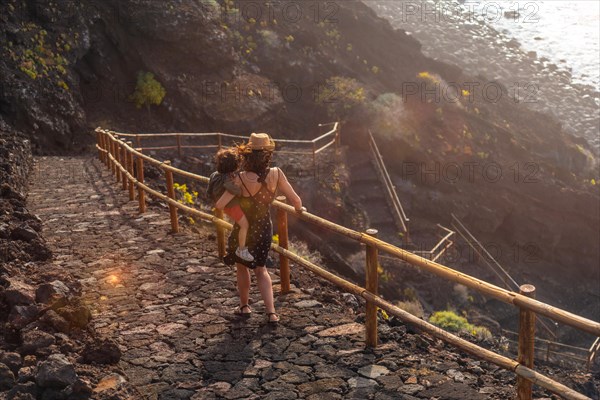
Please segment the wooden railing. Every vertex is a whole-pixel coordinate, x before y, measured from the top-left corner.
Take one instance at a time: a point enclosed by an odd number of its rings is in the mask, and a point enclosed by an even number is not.
[[[408,226],[409,220],[403,208],[389,174],[383,160],[383,158],[379,150],[371,131],[368,132],[369,138],[369,144],[375,168],[385,189],[386,198],[391,207],[395,222],[404,235],[407,240],[409,232]]]
[[[140,151],[163,150],[177,150],[178,156],[181,157],[186,149],[216,149],[218,150],[227,145],[229,139],[229,146],[236,140],[248,141],[248,137],[244,136],[221,133],[217,132],[211,133],[161,133],[141,134],[114,132],[118,137],[129,138],[128,140],[135,140],[135,145]],[[274,139],[278,153],[283,154],[290,154],[307,155],[312,156],[313,167],[316,171],[317,159],[317,155],[326,149],[334,145],[339,146],[340,142],[340,126],[339,122],[331,122],[333,123],[319,124],[320,127],[327,126],[331,126],[330,130],[316,138],[311,140]],[[176,142],[172,145],[164,146],[145,146],[150,141],[155,141],[161,138],[172,138]],[[191,145],[184,142],[187,139],[195,139],[212,139],[213,143],[202,145]],[[297,147],[297,149],[286,149],[289,147]]]
[[[531,383],[536,384],[567,399],[589,399],[580,393],[533,370],[535,314],[540,314],[600,337],[600,323],[585,318],[538,301],[532,298],[535,289],[530,285],[522,285],[520,293],[512,292],[426,259],[378,239],[374,230],[361,233],[337,224],[308,212],[298,213],[290,205],[276,199],[273,204],[279,216],[284,217],[278,221],[279,233],[287,239],[287,215],[291,214],[304,221],[337,233],[366,245],[366,261],[367,279],[366,288],[352,283],[333,274],[288,250],[286,240],[272,246],[272,250],[280,254],[281,259],[290,260],[348,292],[364,298],[367,304],[366,323],[366,341],[369,346],[377,346],[377,307],[427,333],[479,358],[516,373],[518,379],[517,390],[520,399],[531,399]],[[476,345],[418,318],[385,300],[377,295],[378,279],[377,268],[380,251],[448,280],[465,286],[506,303],[516,306],[520,311],[519,356],[517,361]],[[129,192],[130,201],[134,199],[137,186],[140,212],[145,210],[145,192],[169,205],[171,220],[171,229],[176,233],[179,229],[177,216],[180,211],[213,223],[217,231],[217,241],[220,257],[225,253],[225,230],[231,230],[233,225],[222,219],[221,212],[214,215],[180,203],[176,199],[171,189],[166,195],[144,184],[143,163],[148,162],[163,170],[168,183],[174,174],[206,184],[209,178],[172,167],[169,162],[158,161],[133,148],[132,144],[115,137],[114,133],[97,128],[97,147],[99,157]],[[282,292],[290,291],[289,270],[284,269],[282,262],[280,272]],[[134,160],[138,167],[134,177]]]
[[[597,356],[600,351],[600,337],[597,337],[595,341],[590,348],[588,352],[587,363],[588,368],[591,368]]]
[[[421,250],[416,250],[412,252],[416,254],[426,258],[432,261],[437,261],[454,243],[451,239],[455,234],[455,232],[437,223],[438,228],[442,233],[441,239],[436,243],[432,249],[427,251]]]
[[[589,355],[590,354],[589,349],[565,344],[552,340],[543,339],[536,336],[536,354],[539,354],[541,359],[543,359],[547,362],[552,360],[552,355],[559,356],[561,360],[568,359],[579,364],[583,362],[587,364]],[[519,333],[510,330],[502,329],[502,335],[507,339],[510,344],[518,345],[518,339]],[[541,344],[538,347],[537,344]]]
[[[485,248],[465,226],[452,212],[451,214],[453,221],[452,225],[455,230],[473,250],[478,256],[497,276],[503,283],[505,287],[510,290],[511,286],[519,289],[519,285],[508,272]],[[546,344],[546,354],[545,358],[548,362],[551,353],[560,354],[556,351],[552,351],[550,348],[581,351],[586,349],[577,348],[558,342],[556,335],[550,325],[542,319],[538,317],[537,321],[542,329],[552,340],[535,339]],[[588,351],[585,359],[571,355],[567,352],[563,353],[564,357],[584,361],[589,368],[592,363],[595,356],[594,349],[597,351],[600,346],[600,338],[596,338],[595,342]]]

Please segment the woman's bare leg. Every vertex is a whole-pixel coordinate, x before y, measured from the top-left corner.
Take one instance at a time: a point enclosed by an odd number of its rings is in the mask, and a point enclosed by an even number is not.
[[[240,299],[240,307],[249,304],[249,296],[250,284],[251,280],[250,273],[247,267],[241,264],[236,263],[237,275],[237,284],[238,292]],[[249,308],[248,310],[241,310],[241,312],[249,312]]]
[[[261,296],[264,302],[266,311],[268,313],[275,313],[275,312],[272,283],[270,276],[267,271],[266,267],[257,267],[254,271],[255,275],[257,279],[257,285],[261,294]],[[276,321],[280,319],[275,315],[271,315],[269,319],[272,321]]]

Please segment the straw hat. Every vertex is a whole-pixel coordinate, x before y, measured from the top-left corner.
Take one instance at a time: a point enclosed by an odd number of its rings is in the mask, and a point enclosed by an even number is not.
[[[254,150],[264,150],[273,151],[275,148],[275,143],[268,134],[264,133],[252,133],[249,140],[248,145],[249,149]]]

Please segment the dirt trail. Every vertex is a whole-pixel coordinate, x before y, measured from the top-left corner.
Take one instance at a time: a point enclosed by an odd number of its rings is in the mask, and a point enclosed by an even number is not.
[[[429,398],[454,392],[471,399],[508,398],[512,391],[497,380],[513,380],[508,373],[447,351],[436,341],[407,332],[404,326],[380,326],[382,344],[376,351],[364,350],[363,329],[350,305],[357,301],[351,295],[343,296],[322,283],[293,268],[294,280],[302,280],[302,289],[276,299],[282,321],[276,328],[266,325],[263,305],[254,285],[252,294],[254,314],[246,321],[236,318],[232,311],[237,304],[234,271],[217,260],[214,236],[210,227],[199,226],[200,234],[184,229],[178,234],[170,234],[167,210],[150,207],[145,215],[138,214],[137,202],[131,202],[101,163],[93,158],[69,158],[45,157],[37,159],[29,200],[31,210],[43,219],[45,236],[55,256],[53,263],[67,267],[83,284],[84,299],[93,311],[92,327],[100,335],[117,340],[123,352],[121,367],[128,380],[150,399],[209,399],[213,398],[308,399]],[[275,291],[279,292],[277,277],[274,273]]]

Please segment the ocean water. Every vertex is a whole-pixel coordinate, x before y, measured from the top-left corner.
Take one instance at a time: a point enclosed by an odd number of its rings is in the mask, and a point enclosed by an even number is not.
[[[388,19],[394,27],[403,29],[421,42],[423,52],[426,56],[461,67],[467,75],[475,76],[479,75],[503,83],[508,88],[518,88],[520,94],[511,99],[538,111],[555,116],[567,133],[585,138],[596,151],[600,151],[600,0],[563,1],[541,0],[506,1],[496,0],[363,0],[381,16]]]
[[[529,51],[536,51],[539,56],[547,58],[560,67],[570,68],[574,83],[590,84],[600,91],[600,1],[596,0],[562,1],[500,1],[479,0],[470,2],[465,2],[462,7],[473,14],[481,17],[496,29],[514,38],[521,43],[523,49]],[[516,11],[519,13],[504,17],[505,11]]]

